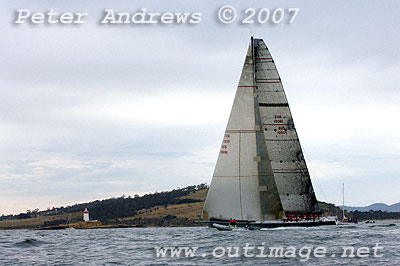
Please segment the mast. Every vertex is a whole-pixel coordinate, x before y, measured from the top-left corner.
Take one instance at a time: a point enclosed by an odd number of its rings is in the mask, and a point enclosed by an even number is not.
[[[251,43],[252,55],[252,59],[253,65],[252,63],[253,69],[253,84],[255,85],[256,83],[256,65],[255,61],[256,63],[255,56],[255,50],[254,39],[252,35],[251,38]],[[255,86],[254,91],[258,90],[257,89],[257,87]]]
[[[345,215],[344,202],[344,183],[342,183],[342,188],[343,196],[342,194],[343,198],[342,210],[343,212],[343,221],[345,219]]]

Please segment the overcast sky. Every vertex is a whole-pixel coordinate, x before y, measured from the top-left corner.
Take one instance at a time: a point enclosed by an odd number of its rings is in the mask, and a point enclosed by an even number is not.
[[[341,205],[341,185],[346,184],[346,205],[366,205],[376,202],[399,203],[400,173],[400,77],[399,1],[271,1],[95,1],[9,1],[1,1],[0,9],[0,214],[16,213],[36,208],[42,209],[117,196],[166,190],[210,181],[229,114],[251,33],[265,40],[274,58],[283,82],[312,178],[318,199]],[[144,7],[153,12],[202,12],[202,22],[195,25],[99,25],[103,10],[107,8],[133,13]],[[239,17],[244,18],[243,10],[249,7],[259,8],[298,7],[300,11],[292,24],[285,23],[247,26],[236,23],[225,25],[217,22],[217,10],[226,3],[236,7]],[[16,8],[26,8],[34,12],[45,12],[51,8],[60,12],[88,12],[87,24],[77,26],[65,25],[17,25],[13,23]]]

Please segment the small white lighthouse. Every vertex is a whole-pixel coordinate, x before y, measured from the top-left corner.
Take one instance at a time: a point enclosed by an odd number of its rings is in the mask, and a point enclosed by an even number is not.
[[[89,213],[86,207],[85,210],[83,212],[83,220],[87,222],[89,221]]]

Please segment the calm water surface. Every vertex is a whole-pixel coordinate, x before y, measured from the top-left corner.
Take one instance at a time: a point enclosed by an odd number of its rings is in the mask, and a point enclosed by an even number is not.
[[[352,265],[400,265],[400,222],[386,222],[384,223],[321,227],[311,228],[288,228],[263,231],[220,232],[207,227],[165,228],[135,228],[113,229],[75,230],[41,231],[24,230],[6,231],[0,231],[0,265],[108,265],[112,264],[123,265],[337,265],[341,264]],[[194,257],[184,257],[184,249],[179,257],[171,258],[169,250],[164,258],[157,257],[157,247],[197,247]],[[352,247],[357,251],[361,246],[370,249],[369,257],[342,258],[343,247]],[[284,247],[284,252],[288,252],[291,245],[296,251],[295,257],[291,257],[289,252],[283,257],[256,257],[255,255],[270,255],[270,247]],[[308,260],[304,261],[310,249],[313,253],[316,247],[322,247],[326,249],[325,257],[319,258],[310,255]],[[383,257],[375,258],[372,249],[378,242],[383,249],[376,254]],[[246,257],[243,248],[247,244],[255,249],[248,250],[247,254],[255,257]],[[238,257],[229,257],[236,254],[236,247],[239,248]],[[299,256],[299,249],[306,246],[301,252],[303,257]],[[230,254],[227,247],[232,247]],[[367,251],[362,250],[361,256]],[[264,247],[264,253],[260,252]]]

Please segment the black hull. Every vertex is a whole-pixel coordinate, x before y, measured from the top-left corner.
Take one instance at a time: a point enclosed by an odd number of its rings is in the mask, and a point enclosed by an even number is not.
[[[314,222],[285,222],[269,223],[253,224],[249,224],[254,227],[265,228],[270,228],[289,227],[314,227],[319,226],[336,225],[336,222],[334,221],[318,221]]]
[[[245,227],[253,229],[270,228],[293,227],[311,227],[322,226],[335,225],[337,224],[335,220],[330,220],[326,221],[307,221],[287,222],[279,221],[257,222],[253,222],[255,221],[247,222],[241,221],[237,222],[237,227]],[[196,222],[203,223],[208,223],[210,227],[214,227],[211,225],[216,224],[228,226],[230,222],[222,221],[215,220],[213,221],[198,221]]]

